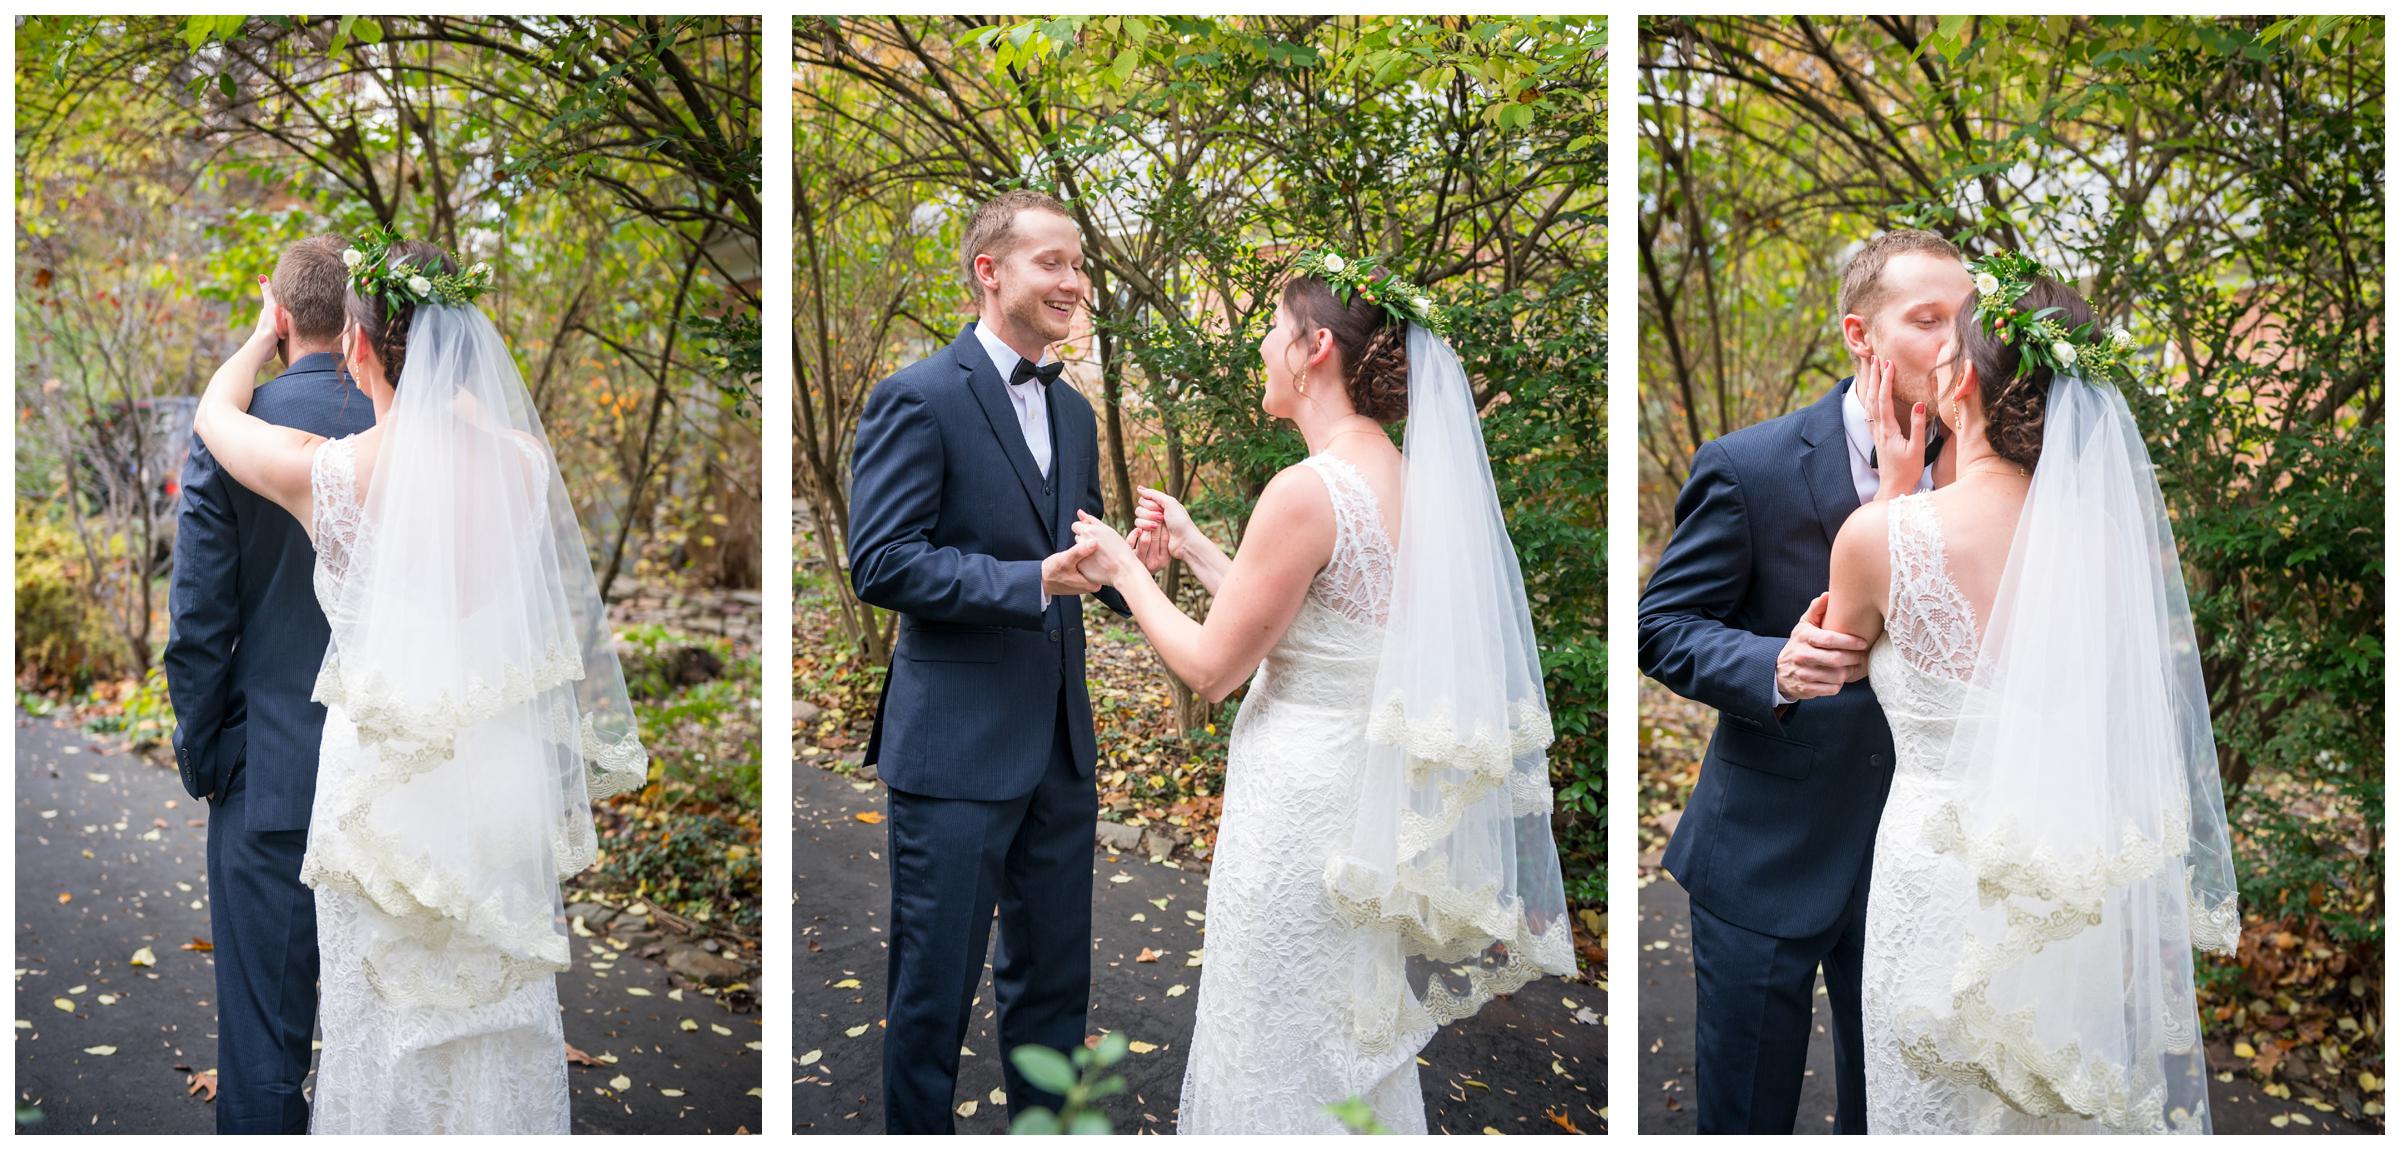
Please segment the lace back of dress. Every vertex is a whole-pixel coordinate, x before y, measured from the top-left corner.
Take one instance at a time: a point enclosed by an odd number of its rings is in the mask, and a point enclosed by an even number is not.
[[[364,516],[364,501],[357,487],[354,437],[344,437],[326,441],[317,451],[311,466],[312,539],[316,554],[316,583],[321,605],[329,614],[351,566]]]
[[[1891,574],[1886,628],[1903,659],[1917,671],[1963,682],[1972,678],[1975,664],[1976,628],[1973,607],[1948,575],[1944,542],[1939,521],[1928,494],[1915,494],[1894,499],[1889,511],[1889,547]]]
[[[1302,461],[1324,480],[1336,519],[1336,545],[1331,559],[1312,584],[1312,595],[1340,616],[1361,623],[1380,627],[1388,621],[1395,560],[1394,545],[1384,529],[1380,503],[1372,488],[1354,466],[1336,456],[1320,454]]]

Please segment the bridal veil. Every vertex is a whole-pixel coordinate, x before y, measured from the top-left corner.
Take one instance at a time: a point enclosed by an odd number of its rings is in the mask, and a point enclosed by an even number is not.
[[[1350,993],[1366,1047],[1421,1046],[1437,1028],[1546,973],[1572,973],[1573,949],[1555,843],[1547,759],[1552,730],[1521,572],[1502,515],[1470,383],[1456,356],[1439,336],[1414,323],[1408,328],[1409,394],[1403,497],[1390,614],[1371,705],[1359,817],[1329,863],[1327,880],[1336,904],[1377,941],[1352,975]]]
[[[2206,1131],[2207,1087],[2193,983],[2193,947],[2231,954],[2240,935],[2230,847],[2199,653],[2170,522],[2140,432],[2119,390],[2063,374],[2050,385],[2043,443],[1960,718],[1936,784],[1951,792],[1921,828],[1928,845],[1958,858],[1961,889],[1936,894],[1967,908],[1965,934],[1935,959],[1933,976],[1893,992],[1903,1057],[1914,1069],[1972,1086],[1985,1105],[2133,1131]]]
[[[402,367],[367,491],[362,529],[328,616],[333,631],[315,694],[355,724],[360,766],[322,779],[335,793],[321,799],[310,850],[310,882],[352,891],[382,911],[363,958],[381,995],[414,1005],[463,1007],[496,999],[527,980],[566,968],[569,940],[559,913],[559,882],[595,859],[592,799],[642,784],[647,764],[577,518],[517,366],[490,320],[474,305],[416,307]]]

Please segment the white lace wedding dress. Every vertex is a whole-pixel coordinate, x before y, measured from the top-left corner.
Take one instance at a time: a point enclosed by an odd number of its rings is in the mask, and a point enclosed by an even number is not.
[[[303,878],[315,890],[321,967],[319,1017],[323,1041],[312,1108],[312,1133],[569,1133],[569,1093],[555,972],[567,957],[553,922],[526,915],[480,890],[423,890],[423,875],[376,835],[376,802],[439,803],[439,794],[394,794],[393,780],[411,770],[363,746],[344,706],[329,703]],[[364,576],[354,566],[366,527],[355,471],[355,439],[347,437],[322,444],[312,463],[314,589],[338,632],[345,580]],[[494,947],[487,915],[506,915],[525,938],[522,946]],[[541,754],[530,740],[524,747],[477,746],[473,755]]]
[[[1375,494],[1355,468],[1335,456],[1306,459],[1331,494],[1337,529],[1333,558],[1315,579],[1297,616],[1249,684],[1231,734],[1222,818],[1210,875],[1204,957],[1178,1121],[1179,1133],[1342,1133],[1343,1127],[1327,1108],[1353,1098],[1364,1101],[1377,1121],[1395,1133],[1424,1133],[1427,1124],[1414,1056],[1425,1038],[1376,1051],[1362,1050],[1343,988],[1371,947],[1392,948],[1393,936],[1348,925],[1328,894],[1325,877],[1332,842],[1352,825],[1366,746],[1369,704],[1390,607],[1394,554]]]
[[[1863,1016],[1869,1133],[2098,1133],[2105,1128],[2087,1121],[2032,1117],[1995,1104],[1989,1094],[1932,1071],[1923,1054],[1902,1041],[1899,1012],[1911,997],[1946,996],[1945,975],[1931,960],[1966,937],[1965,908],[1944,894],[1973,886],[1958,855],[1938,851],[1926,841],[1924,824],[1954,794],[1941,770],[1976,668],[1979,642],[1976,610],[1949,576],[1940,521],[1929,493],[1897,497],[1889,509],[1890,590],[1883,635],[1869,655],[1870,682],[1891,729],[1896,756],[1894,777],[1878,830],[1872,865],[1864,962]]]

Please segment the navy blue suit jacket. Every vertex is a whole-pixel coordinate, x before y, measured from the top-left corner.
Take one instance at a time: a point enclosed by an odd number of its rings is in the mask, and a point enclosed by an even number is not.
[[[235,770],[247,770],[247,828],[253,831],[299,830],[308,827],[325,711],[310,698],[330,634],[313,588],[314,553],[303,526],[282,508],[244,488],[223,472],[195,434],[184,469],[169,596],[171,634],[162,660],[177,724],[172,740],[184,788],[196,799],[222,792]],[[352,434],[373,426],[373,406],[337,369],[337,356],[320,352],[302,357],[255,392],[249,411],[264,421],[329,437]]]
[[[1807,938],[1833,926],[1867,877],[1874,838],[1891,777],[1893,750],[1888,726],[1865,679],[1850,683],[1834,696],[1801,701],[1776,715],[1774,675],[1777,655],[1813,599],[1828,588],[1831,546],[1841,524],[1859,506],[1840,412],[1849,380],[1800,411],[1724,436],[1699,448],[1675,508],[1676,528],[1639,601],[1639,663],[1644,675],[1721,713],[1697,784],[1665,855],[1664,864],[1698,905],[1736,925],[1779,938]]]
[[[1076,510],[1102,515],[1096,423],[1090,404],[1069,386],[1046,386],[1054,457],[1048,479],[1036,467],[999,374],[969,324],[949,346],[878,383],[862,413],[854,449],[848,551],[851,585],[861,600],[900,614],[898,643],[865,758],[892,788],[929,797],[997,801],[1030,793],[1050,760],[1062,705],[1073,765],[1091,775],[1096,755],[1086,680],[1081,598],[1064,594],[1042,607],[1041,560],[1071,546]],[[1100,598],[1122,614],[1123,600],[1106,588]]]

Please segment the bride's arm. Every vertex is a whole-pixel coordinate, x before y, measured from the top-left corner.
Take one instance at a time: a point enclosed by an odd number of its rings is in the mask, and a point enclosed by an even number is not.
[[[1250,676],[1297,616],[1315,576],[1331,560],[1336,527],[1329,494],[1312,471],[1292,467],[1270,483],[1262,495],[1245,534],[1254,541],[1226,563],[1206,621],[1192,621],[1159,589],[1130,547],[1103,522],[1084,517],[1077,525],[1077,536],[1100,539],[1100,557],[1108,564],[1107,581],[1119,589],[1150,644],[1180,681],[1211,702],[1221,701]]]
[[[257,326],[242,346],[215,372],[195,411],[194,429],[220,467],[236,482],[289,511],[304,525],[309,523],[310,467],[314,450],[323,437],[268,423],[248,414],[256,378],[276,352],[276,303],[262,276],[262,308]]]
[[[1889,502],[1878,500],[1861,507],[1844,522],[1833,547],[1829,580],[1829,598],[1823,628],[1861,638],[1871,647],[1882,633],[1890,580],[1889,531]]]

